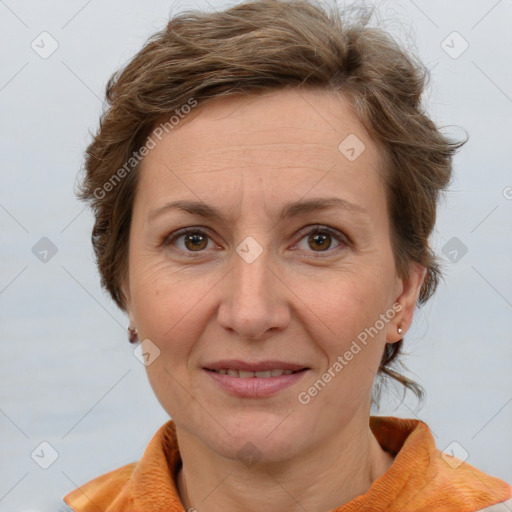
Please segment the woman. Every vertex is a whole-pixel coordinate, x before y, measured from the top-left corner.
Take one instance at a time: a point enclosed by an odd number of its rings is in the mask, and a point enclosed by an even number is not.
[[[438,449],[427,425],[419,420],[370,416],[376,376],[392,377],[421,396],[420,387],[393,369],[417,304],[424,304],[433,295],[441,272],[429,245],[439,193],[449,184],[453,154],[463,143],[448,141],[422,111],[420,101],[425,81],[424,69],[383,31],[367,28],[364,16],[350,24],[337,11],[328,14],[308,0],[256,0],[216,13],[190,12],[174,17],[107,86],[109,108],[88,151],[80,196],[95,209],[93,241],[103,285],[130,320],[129,341],[138,342],[152,388],[171,419],[156,433],[140,461],[105,474],[69,493],[64,500],[73,511],[241,511],[264,510],[315,511],[498,511],[512,508],[511,486]]]

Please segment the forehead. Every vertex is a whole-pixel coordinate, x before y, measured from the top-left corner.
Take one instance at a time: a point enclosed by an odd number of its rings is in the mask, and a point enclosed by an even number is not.
[[[306,194],[313,196],[338,191],[342,197],[353,202],[364,201],[366,196],[383,193],[384,152],[377,142],[372,139],[358,119],[350,102],[345,97],[320,90],[299,90],[289,89],[254,95],[239,95],[219,98],[194,110],[158,140],[153,137],[157,144],[141,162],[139,183],[141,198],[148,205],[183,196],[196,199],[217,198],[221,205],[230,192],[234,194],[251,189],[265,191],[265,202],[280,199],[295,199]]]

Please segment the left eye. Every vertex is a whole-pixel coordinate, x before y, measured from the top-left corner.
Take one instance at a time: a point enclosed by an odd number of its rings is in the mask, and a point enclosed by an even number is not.
[[[348,241],[346,237],[336,231],[326,227],[315,227],[307,232],[300,240],[304,240],[307,245],[306,249],[309,248],[316,249],[312,252],[327,252],[331,247],[333,238],[339,242],[338,248],[341,245],[348,245]]]

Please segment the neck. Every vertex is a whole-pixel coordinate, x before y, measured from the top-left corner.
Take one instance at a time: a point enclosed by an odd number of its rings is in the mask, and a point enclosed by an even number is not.
[[[187,434],[180,436],[180,449],[183,465],[178,474],[177,484],[180,497],[186,511],[231,512],[242,510],[249,512],[264,510],[287,510],[291,512],[319,512],[335,509],[368,491],[374,481],[385,473],[393,463],[393,457],[382,449],[370,429],[367,420],[364,425],[349,425],[337,438],[293,459],[282,463],[260,465],[249,468],[241,467],[241,463],[211,453],[206,458],[204,450],[198,451],[199,442]]]

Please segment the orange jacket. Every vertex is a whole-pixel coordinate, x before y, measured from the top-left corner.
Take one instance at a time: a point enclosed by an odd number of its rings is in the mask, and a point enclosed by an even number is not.
[[[368,491],[338,508],[334,512],[474,512],[478,511],[507,512],[512,510],[512,487],[505,482],[482,472],[472,466],[437,449],[430,430],[423,421],[390,417],[370,416],[370,428],[383,448],[396,456],[393,464],[384,475],[375,480]],[[158,430],[138,463],[132,463],[103,475],[72,491],[63,499],[74,512],[184,512],[177,490],[176,473],[181,464],[174,421],[170,420]]]

